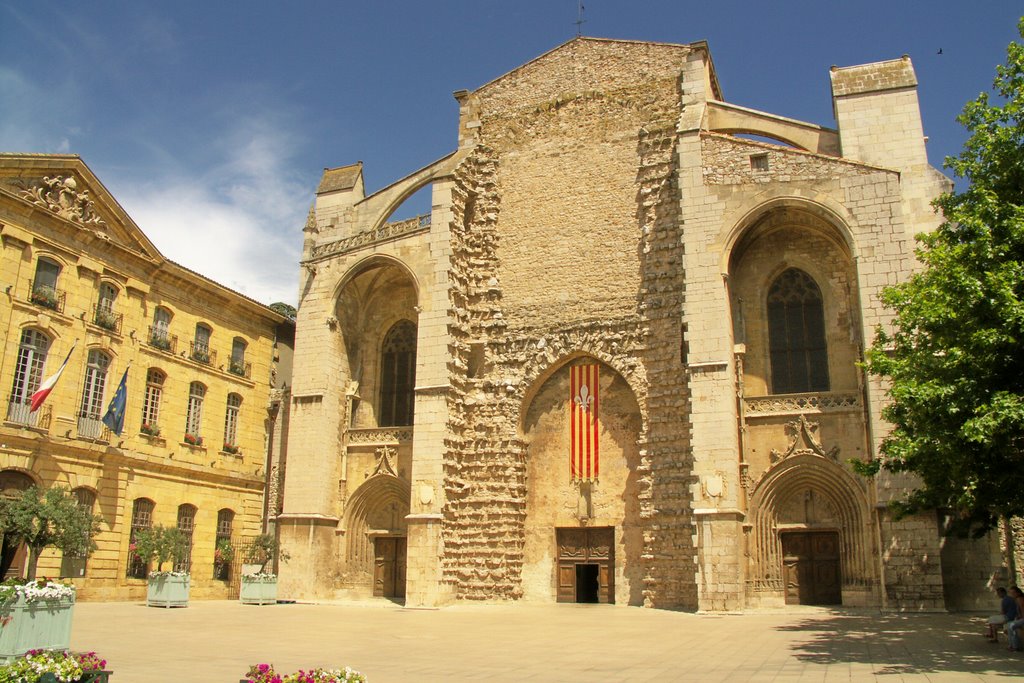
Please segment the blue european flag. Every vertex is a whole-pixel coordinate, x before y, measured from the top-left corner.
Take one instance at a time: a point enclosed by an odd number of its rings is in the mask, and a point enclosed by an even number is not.
[[[127,396],[126,385],[127,374],[128,370],[126,369],[123,375],[120,383],[114,395],[109,404],[106,412],[102,418],[102,422],[112,431],[117,435],[120,436],[123,430],[124,420],[126,409],[126,400]]]

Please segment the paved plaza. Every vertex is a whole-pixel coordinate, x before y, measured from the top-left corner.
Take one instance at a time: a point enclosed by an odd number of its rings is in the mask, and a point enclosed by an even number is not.
[[[409,610],[385,601],[374,604],[303,604],[247,606],[231,601],[193,601],[187,609],[146,608],[142,603],[79,603],[75,609],[72,648],[97,651],[107,659],[116,683],[236,683],[252,663],[269,662],[285,673],[314,666],[337,667],[348,665],[365,673],[371,683],[454,681],[698,681],[1001,681],[1024,676],[1024,653],[1007,652],[1004,641],[994,646],[981,636],[984,616],[959,614],[896,615],[816,608],[728,615],[708,615],[601,605],[460,605],[440,610]]]

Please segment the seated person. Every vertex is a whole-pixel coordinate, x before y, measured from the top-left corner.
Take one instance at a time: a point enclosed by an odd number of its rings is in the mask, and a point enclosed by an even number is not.
[[[1009,596],[1006,589],[1002,587],[997,587],[996,593],[1000,600],[1000,613],[989,618],[987,624],[987,636],[990,642],[998,642],[998,627],[1017,619],[1018,615],[1017,604],[1013,597]]]

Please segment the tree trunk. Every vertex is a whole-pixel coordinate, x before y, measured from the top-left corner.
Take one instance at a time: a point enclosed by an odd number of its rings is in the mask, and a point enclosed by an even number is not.
[[[36,578],[37,564],[42,552],[43,548],[37,548],[33,546],[28,546],[27,571],[27,579],[31,581]]]

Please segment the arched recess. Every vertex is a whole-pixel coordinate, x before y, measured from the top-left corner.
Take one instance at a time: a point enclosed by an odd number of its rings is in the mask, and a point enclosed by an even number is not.
[[[607,591],[598,600],[639,606],[643,602],[642,537],[639,476],[640,450],[638,443],[643,423],[638,397],[621,373],[591,355],[573,353],[563,362],[539,374],[538,379],[527,389],[521,410],[525,455],[525,513],[521,580],[523,599],[545,602],[575,601],[582,593],[586,576],[576,574],[575,565],[596,565],[599,572],[607,572]],[[597,478],[573,477],[570,459],[574,423],[569,414],[573,384],[572,369],[576,366],[596,366],[596,387],[588,387],[587,394],[596,398],[583,419],[596,421],[597,442],[590,450],[600,468]],[[605,591],[605,577],[601,576],[598,589]]]
[[[382,367],[385,336],[398,322],[407,321],[415,327],[418,321],[418,286],[409,269],[398,260],[378,257],[361,261],[343,277],[337,290],[335,311],[336,325],[340,338],[341,368],[347,380],[351,404],[344,427],[370,428],[380,426],[380,419]]]
[[[380,545],[379,539],[401,539],[401,545],[407,536],[407,525],[406,518],[409,513],[411,492],[410,484],[385,470],[391,466],[385,454],[386,466],[370,477],[357,488],[347,502],[344,518],[346,543],[346,562],[349,581],[352,585],[366,587],[374,584],[375,578],[375,558]],[[404,544],[401,548],[401,578],[404,578]],[[404,580],[401,589],[404,594]],[[397,597],[392,594],[385,597]]]
[[[763,597],[786,598],[787,591],[783,551],[783,535],[787,533],[814,532],[836,533],[838,537],[838,555],[843,604],[850,604],[849,592],[864,592],[873,583],[871,525],[870,511],[865,494],[852,475],[830,457],[811,449],[800,449],[785,455],[762,476],[752,491],[748,515],[750,536],[748,550],[748,596],[756,600]]]
[[[27,549],[24,543],[10,538],[5,535],[0,550],[0,575],[3,579],[23,577],[28,556]],[[0,471],[0,497],[7,499],[16,498],[24,491],[39,484],[36,474],[12,468]]]
[[[856,391],[862,374],[855,365],[862,357],[862,339],[858,279],[850,231],[835,214],[821,206],[791,198],[769,201],[746,215],[738,228],[729,235],[727,271],[728,294],[732,311],[734,343],[744,345],[744,391],[746,396],[763,396],[775,393],[792,393],[792,389],[772,391],[769,293],[779,277],[792,270],[804,272],[820,290],[824,321],[824,340],[828,361],[824,373],[830,378],[827,384],[830,391]]]

